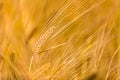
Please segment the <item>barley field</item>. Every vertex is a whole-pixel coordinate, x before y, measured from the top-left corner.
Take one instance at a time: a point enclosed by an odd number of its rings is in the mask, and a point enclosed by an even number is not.
[[[120,80],[120,0],[0,0],[0,80]]]

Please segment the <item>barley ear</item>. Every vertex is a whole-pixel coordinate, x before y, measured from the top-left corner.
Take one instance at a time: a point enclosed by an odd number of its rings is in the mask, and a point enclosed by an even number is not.
[[[37,56],[39,52],[39,50],[41,47],[47,40],[52,34],[54,32],[55,28],[53,25],[52,27],[47,30],[44,34],[39,37],[37,41],[33,44],[32,50],[33,54],[30,61],[29,72],[31,71],[32,66],[34,58],[35,56],[37,60],[36,63],[38,62],[38,56]]]

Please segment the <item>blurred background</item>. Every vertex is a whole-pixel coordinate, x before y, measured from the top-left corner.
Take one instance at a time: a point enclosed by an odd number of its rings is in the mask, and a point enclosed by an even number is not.
[[[120,80],[120,0],[0,0],[0,80]]]

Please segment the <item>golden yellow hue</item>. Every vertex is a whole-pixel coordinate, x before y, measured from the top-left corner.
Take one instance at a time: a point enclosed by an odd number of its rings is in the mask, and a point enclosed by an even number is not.
[[[120,80],[120,0],[0,0],[0,80]]]

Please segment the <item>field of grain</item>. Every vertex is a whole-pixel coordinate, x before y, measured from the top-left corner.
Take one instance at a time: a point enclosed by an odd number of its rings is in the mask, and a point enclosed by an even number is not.
[[[0,0],[0,80],[120,80],[120,0]]]

